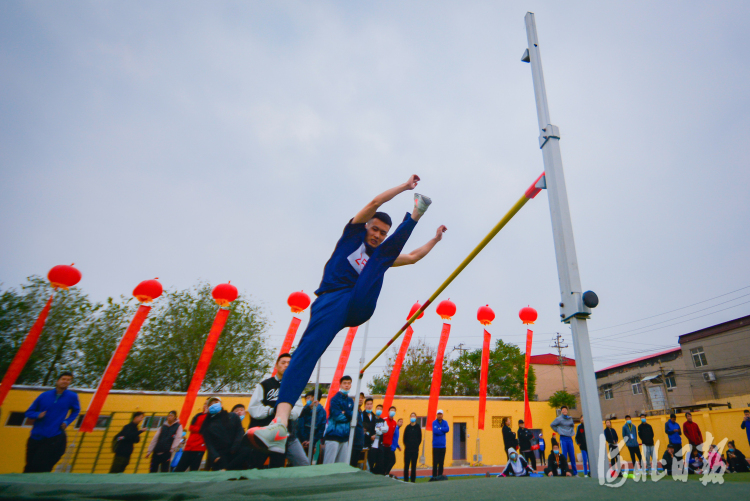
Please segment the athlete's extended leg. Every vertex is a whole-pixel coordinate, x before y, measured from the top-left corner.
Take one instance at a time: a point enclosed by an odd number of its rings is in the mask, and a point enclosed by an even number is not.
[[[349,314],[346,321],[346,327],[360,326],[371,317],[374,312],[383,281],[384,274],[393,264],[402,251],[417,223],[407,212],[404,220],[397,228],[394,233],[390,236],[379,246],[373,252],[362,271],[351,294],[349,306]]]
[[[316,299],[312,306],[310,321],[282,379],[277,401],[276,416],[273,423],[267,427],[248,429],[248,438],[253,447],[267,449],[273,452],[285,453],[288,420],[292,407],[300,397],[318,360],[338,333],[344,328],[345,318],[351,290],[346,289],[325,294]]]

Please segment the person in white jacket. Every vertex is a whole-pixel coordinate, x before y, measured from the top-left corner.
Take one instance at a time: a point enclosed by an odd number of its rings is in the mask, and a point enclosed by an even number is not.
[[[146,457],[153,455],[150,466],[150,473],[165,472],[169,472],[171,458],[173,453],[178,450],[183,437],[183,428],[177,417],[177,412],[173,410],[168,415],[166,421],[159,428],[149,444]]]
[[[382,417],[382,405],[378,405],[375,412],[376,420],[374,428],[375,432],[370,449],[370,454],[372,454],[374,458],[371,464],[371,473],[376,474],[381,474],[384,466],[384,447],[382,443],[382,436],[389,431],[388,425]]]

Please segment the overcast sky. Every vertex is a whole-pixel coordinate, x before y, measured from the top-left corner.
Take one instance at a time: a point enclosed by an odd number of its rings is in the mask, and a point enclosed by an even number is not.
[[[373,196],[417,173],[423,178],[418,190],[435,201],[412,235],[407,251],[427,241],[441,223],[449,228],[442,242],[418,265],[389,271],[369,332],[368,359],[398,330],[414,301],[424,301],[543,171],[530,68],[519,60],[526,46],[524,14],[535,11],[553,124],[558,125],[583,287],[597,292],[601,301],[590,322],[596,369],[678,345],[676,336],[750,313],[750,171],[747,158],[750,66],[750,5],[746,2],[103,2],[4,2],[0,4],[0,276],[3,288],[14,287],[57,264],[74,262],[84,275],[79,286],[97,300],[129,293],[139,281],[158,276],[166,288],[187,288],[204,279],[214,285],[229,280],[264,305],[273,323],[268,339],[276,352],[292,317],[285,300],[294,289],[312,293],[345,223]],[[570,341],[570,329],[559,322],[559,291],[546,191],[517,215],[444,294],[458,305],[448,346],[480,347],[482,328],[476,319],[477,307],[488,303],[498,314],[491,335],[523,344],[526,331],[516,315],[527,304],[539,310],[532,353],[547,353],[555,331]],[[415,326],[415,334],[436,346],[441,321],[432,308]],[[323,382],[330,382],[344,337],[341,333],[323,358]],[[398,221],[413,203],[405,193],[383,207]],[[363,336],[357,335],[347,372],[355,374]],[[643,321],[605,329],[686,306],[690,307]],[[383,370],[385,356],[370,374]]]

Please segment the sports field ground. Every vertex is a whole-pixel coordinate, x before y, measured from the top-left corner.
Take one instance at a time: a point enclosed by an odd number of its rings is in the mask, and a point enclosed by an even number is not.
[[[599,500],[662,501],[674,499],[712,501],[725,499],[735,501],[750,499],[750,474],[726,474],[723,485],[713,484],[705,486],[694,476],[685,483],[666,478],[656,482],[639,483],[629,480],[619,488],[600,487],[597,480],[589,478],[530,478],[526,479],[462,476],[439,482],[421,482],[410,484],[360,471],[344,465],[324,465],[320,466],[263,471],[174,473],[136,475],[47,474],[18,474],[0,475],[0,499],[45,501],[64,500],[150,501],[155,500],[218,500],[227,501],[253,499],[272,500],[421,500],[463,501],[499,499],[506,500]]]

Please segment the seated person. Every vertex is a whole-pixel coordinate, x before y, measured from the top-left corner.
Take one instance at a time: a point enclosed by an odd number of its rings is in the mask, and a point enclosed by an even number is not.
[[[703,459],[701,455],[697,449],[693,449],[691,453],[688,465],[688,469],[690,474],[702,474],[703,467],[704,463]]]
[[[527,462],[525,458],[519,455],[514,448],[508,448],[508,454],[509,460],[501,474],[497,477],[506,477],[510,476],[521,477],[528,477],[530,473],[534,472]]]
[[[569,470],[565,456],[560,455],[559,445],[555,442],[552,447],[552,451],[548,458],[547,466],[544,470],[544,474],[548,476],[572,476]]]
[[[711,471],[719,471],[720,465],[724,465],[726,469],[726,463],[720,453],[716,445],[711,445],[707,457],[707,468]]]
[[[726,455],[728,464],[728,471],[735,473],[744,472],[750,472],[750,468],[748,465],[746,458],[742,452],[735,448],[735,441],[729,441],[727,445],[727,451]]]
[[[675,445],[670,443],[667,447],[667,449],[664,454],[660,462],[668,475],[672,475],[673,462],[675,459]]]

